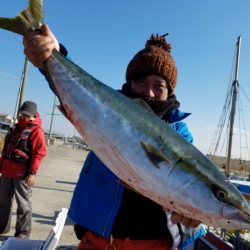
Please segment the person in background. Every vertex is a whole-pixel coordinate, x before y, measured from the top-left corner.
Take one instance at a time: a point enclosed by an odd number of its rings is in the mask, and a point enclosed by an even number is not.
[[[162,207],[158,204],[124,186],[119,180],[92,151],[87,156],[74,192],[68,215],[75,223],[75,231],[80,243],[77,250],[91,249],[100,250],[108,249],[125,250],[165,250],[181,248],[205,232],[198,221],[188,218]],[[158,116],[187,140],[192,144],[193,138],[186,125],[183,121],[190,113],[182,113],[179,109],[180,104],[174,93],[177,80],[177,68],[170,52],[171,48],[163,36],[153,35],[146,43],[145,48],[138,52],[128,64],[126,72],[126,82],[119,92],[132,99],[138,98]],[[64,46],[59,43],[47,25],[42,25],[40,32],[33,31],[24,36],[24,52],[33,65],[39,68],[50,84],[50,80],[44,69],[44,61],[52,54],[52,49],[57,49],[62,55],[67,56],[67,51]]]
[[[23,103],[18,112],[18,122],[14,126],[10,128],[6,136],[0,160],[1,185],[0,190],[0,234],[4,234],[10,231],[13,197],[15,196],[17,207],[16,215],[17,217],[14,236],[21,239],[29,238],[31,232],[32,204],[31,198],[32,193],[31,186],[35,184],[36,175],[42,159],[46,156],[46,149],[45,138],[43,130],[41,127],[41,120],[39,115],[37,112],[37,104],[31,101],[27,101]]]

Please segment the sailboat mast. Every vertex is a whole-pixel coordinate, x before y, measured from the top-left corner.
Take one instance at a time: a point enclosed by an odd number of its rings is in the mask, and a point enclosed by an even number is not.
[[[232,146],[233,133],[234,121],[235,116],[237,99],[239,83],[238,82],[238,73],[239,63],[240,53],[241,37],[239,36],[237,40],[237,44],[236,45],[237,47],[235,67],[235,75],[234,80],[232,84],[233,92],[232,103],[230,115],[230,121],[229,134],[228,143],[227,162],[225,171],[225,175],[228,176],[229,176],[230,172],[231,156]]]
[[[22,74],[17,97],[16,104],[13,117],[12,126],[17,121],[18,117],[18,111],[22,104],[23,104],[23,100],[25,95],[26,81],[28,69],[28,59],[29,58],[25,57],[24,68]]]

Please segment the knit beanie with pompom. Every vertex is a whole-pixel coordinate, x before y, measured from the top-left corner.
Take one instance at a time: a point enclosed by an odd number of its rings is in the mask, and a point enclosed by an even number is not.
[[[152,34],[149,40],[148,39],[145,45],[145,48],[138,52],[132,59],[129,63],[127,67],[126,74],[126,80],[129,85],[133,79],[136,80],[153,74],[161,76],[162,78],[166,80],[168,86],[169,96],[173,94],[177,79],[177,68],[175,63],[170,53],[171,51],[171,45],[167,43],[166,38],[165,40],[165,35],[161,36],[157,34]]]

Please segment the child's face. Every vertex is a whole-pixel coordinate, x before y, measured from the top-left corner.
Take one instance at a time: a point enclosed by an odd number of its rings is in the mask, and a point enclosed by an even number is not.
[[[161,76],[155,75],[150,75],[143,78],[134,80],[131,81],[131,91],[143,97],[148,97],[152,98],[156,100],[166,100],[168,97],[168,92],[167,83]]]
[[[19,116],[19,120],[22,120],[28,122],[32,120],[33,120],[34,117],[32,115],[32,117],[22,113],[20,113]]]

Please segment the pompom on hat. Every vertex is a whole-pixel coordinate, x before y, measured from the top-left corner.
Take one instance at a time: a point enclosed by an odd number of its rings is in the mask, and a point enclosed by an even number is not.
[[[127,67],[126,74],[126,80],[129,85],[133,79],[137,79],[153,74],[159,75],[166,80],[168,85],[169,95],[172,95],[175,87],[176,87],[177,77],[177,68],[175,63],[171,55],[171,45],[166,42],[165,36],[169,34],[167,34],[160,36],[157,34],[152,34],[149,40],[148,39],[145,45],[145,48],[138,52],[132,59],[129,63]]]

